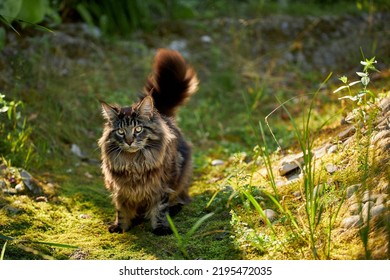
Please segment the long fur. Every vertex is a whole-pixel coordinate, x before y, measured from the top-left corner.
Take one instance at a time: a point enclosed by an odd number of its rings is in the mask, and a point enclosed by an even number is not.
[[[178,52],[166,50],[159,50],[156,56],[153,71],[144,88],[144,98],[129,107],[112,106],[102,102],[103,115],[106,120],[102,137],[99,141],[102,157],[102,169],[107,189],[111,191],[113,203],[117,211],[115,223],[109,228],[110,232],[122,232],[128,230],[136,219],[141,218],[150,219],[154,233],[161,235],[171,233],[166,217],[169,210],[177,206],[184,205],[190,201],[188,192],[192,170],[191,161],[191,147],[185,140],[173,118],[178,107],[186,102],[191,95],[195,93],[198,83],[195,72],[185,62]],[[141,126],[140,132],[134,132]]]
[[[145,85],[144,90],[144,94],[148,95],[151,94],[153,98],[156,109],[162,114],[168,116],[174,116],[177,108],[185,103],[197,90],[198,84],[198,80],[194,71],[191,67],[188,67],[182,56],[176,51],[163,49],[159,49],[156,55],[152,73]]]

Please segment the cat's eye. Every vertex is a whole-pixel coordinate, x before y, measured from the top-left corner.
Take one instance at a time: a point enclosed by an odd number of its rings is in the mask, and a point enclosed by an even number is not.
[[[125,134],[125,130],[121,128],[119,128],[116,132],[119,136],[123,136]]]
[[[137,133],[139,133],[144,129],[140,126],[136,126],[134,129],[134,131]]]

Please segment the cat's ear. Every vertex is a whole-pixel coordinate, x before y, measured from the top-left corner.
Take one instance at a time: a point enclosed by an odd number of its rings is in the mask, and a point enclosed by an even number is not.
[[[153,116],[154,107],[153,100],[151,96],[146,96],[141,102],[138,108],[140,115],[150,118]]]
[[[105,119],[109,121],[111,121],[115,119],[118,115],[119,111],[118,108],[112,106],[108,104],[103,101],[100,101],[102,108],[102,114]]]

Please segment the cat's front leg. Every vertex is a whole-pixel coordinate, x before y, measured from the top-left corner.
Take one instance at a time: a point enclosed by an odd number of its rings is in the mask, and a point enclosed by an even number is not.
[[[167,219],[167,215],[169,212],[169,195],[165,194],[159,203],[153,208],[151,210],[149,213],[153,231],[152,231],[155,235],[159,235],[159,236],[172,234],[172,231],[170,227]]]
[[[109,232],[112,233],[122,233],[126,231],[131,227],[131,223],[132,219],[136,216],[136,211],[134,211],[127,209],[121,208],[117,210],[115,222],[115,223],[108,228]]]

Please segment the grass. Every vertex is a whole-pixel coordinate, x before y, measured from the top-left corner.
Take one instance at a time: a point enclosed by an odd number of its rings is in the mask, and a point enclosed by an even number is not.
[[[292,66],[263,65],[261,59],[251,59],[251,34],[249,29],[244,33],[232,27],[229,31],[212,34],[215,41],[211,46],[200,44],[198,39],[208,29],[191,26],[192,36],[188,40],[189,48],[196,50],[189,58],[201,80],[200,92],[180,112],[178,121],[187,138],[193,142],[195,171],[191,193],[193,201],[170,221],[175,234],[158,238],[152,234],[147,223],[139,225],[124,234],[109,234],[106,227],[115,215],[109,194],[104,188],[99,165],[99,153],[96,142],[102,132],[102,120],[98,99],[125,105],[135,99],[149,73],[155,47],[167,46],[178,34],[154,38],[136,37],[131,42],[96,40],[79,36],[76,46],[65,40],[58,42],[49,33],[23,38],[26,46],[6,61],[13,70],[2,89],[8,101],[22,101],[25,105],[21,113],[31,131],[27,139],[32,142],[33,156],[25,168],[33,175],[43,189],[47,202],[41,201],[34,195],[27,192],[15,195],[0,195],[0,233],[14,240],[0,239],[1,259],[208,259],[333,259],[388,258],[379,248],[388,242],[386,226],[373,224],[368,228],[346,231],[338,226],[348,210],[344,199],[347,186],[364,181],[364,188],[376,191],[376,180],[389,180],[389,170],[372,156],[368,145],[363,145],[367,152],[360,156],[361,146],[371,135],[362,135],[360,143],[354,141],[349,148],[332,155],[327,155],[320,161],[311,158],[311,151],[334,136],[342,129],[338,123],[341,117],[340,104],[336,96],[331,96],[331,90],[337,86],[332,78],[313,95],[324,75],[313,71],[309,73]],[[302,169],[303,179],[287,183],[277,173],[278,160],[286,154],[302,150],[305,159]],[[326,162],[333,162],[347,167],[329,176],[323,167]],[[71,144],[77,144],[88,158],[83,160],[72,154],[70,150]],[[274,210],[279,217],[275,220],[266,219],[264,212],[267,208]],[[325,191],[322,196],[314,195],[313,190],[321,182]],[[220,166],[211,166],[213,159],[221,159],[225,163]],[[379,80],[375,86],[388,86],[388,82]],[[52,246],[64,243],[77,248]],[[299,198],[292,194],[297,191],[302,192]],[[15,241],[30,240],[29,244]],[[293,77],[287,83],[284,77]],[[10,73],[3,68],[1,73]]]

